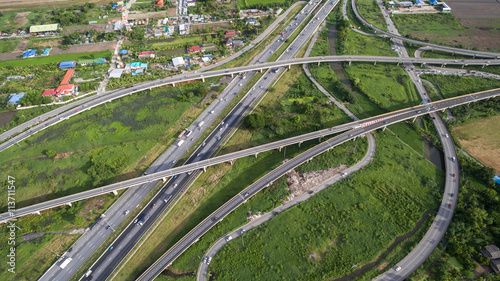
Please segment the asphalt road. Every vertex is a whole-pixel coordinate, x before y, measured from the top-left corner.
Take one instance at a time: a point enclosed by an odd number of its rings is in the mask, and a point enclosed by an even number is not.
[[[126,188],[136,186],[157,180],[170,177],[191,171],[202,169],[209,166],[226,162],[243,157],[257,154],[261,152],[303,142],[308,140],[317,139],[360,126],[367,126],[371,124],[384,121],[390,123],[402,121],[402,117],[409,113],[409,117],[403,119],[408,119],[434,112],[445,110],[448,108],[481,100],[486,99],[500,95],[500,90],[497,89],[453,98],[429,103],[429,110],[425,105],[421,105],[361,120],[358,122],[352,122],[335,127],[321,130],[279,141],[235,152],[177,167],[117,183],[97,188],[76,194],[60,198],[18,209],[12,216],[8,213],[4,213],[0,215],[0,221],[3,221],[47,209],[99,195]],[[393,119],[395,115],[399,119]]]
[[[73,258],[72,262],[63,269],[59,267],[61,260],[54,263],[39,280],[68,280],[83,264],[104,241],[110,236],[112,231],[126,219],[128,213],[136,208],[140,208],[142,201],[158,183],[158,181],[154,181],[131,189],[126,192],[105,212],[104,217],[93,228],[88,230],[70,247],[71,251],[66,252],[63,256]],[[195,121],[188,129],[192,131],[191,135],[184,138],[185,142],[181,147],[176,146],[175,144],[168,148],[151,166],[145,173],[152,173],[170,168],[192,145],[212,123],[226,106],[235,97],[234,93],[239,93],[244,86],[249,82],[252,76],[248,74],[248,78],[235,78],[226,88],[221,94],[221,98],[213,102]],[[293,5],[277,20],[272,23],[253,43],[258,43],[277,26],[294,7],[303,2],[298,2]],[[176,186],[182,189],[182,185],[186,180],[180,177],[167,185],[164,190]],[[235,58],[252,47],[248,46],[231,56],[223,60],[224,63]],[[200,154],[207,153],[207,158],[211,155],[205,151],[196,153]],[[202,120],[204,123],[203,127],[197,126]],[[212,65],[203,69],[207,70],[217,65]],[[170,204],[175,198],[173,195],[168,203]],[[148,212],[144,210],[140,213],[144,216]],[[225,128],[233,129],[227,123]],[[172,189],[168,192],[176,191]],[[145,209],[148,205],[146,202]]]
[[[236,75],[243,72],[260,71],[272,68],[277,69],[277,73],[280,74],[280,67],[288,66],[296,64],[329,62],[336,61],[353,61],[397,63],[415,63],[438,64],[445,65],[449,64],[462,65],[500,65],[500,59],[464,60],[441,59],[431,58],[408,58],[365,56],[332,56],[316,57],[292,59],[299,50],[298,46],[308,39],[308,35],[313,33],[326,14],[319,16],[320,20],[311,21],[317,26],[307,26],[305,30],[297,37],[292,45],[282,56],[279,61],[265,63],[259,60],[257,64],[227,69],[218,70],[200,73],[194,72],[183,75],[145,82],[126,88],[119,89],[108,93],[92,96],[69,104],[42,115],[35,120],[28,121],[5,133],[0,136],[0,141],[7,139],[6,141],[0,144],[0,152],[11,146],[48,127],[54,125],[82,112],[110,101],[127,95],[161,86],[194,80],[227,75]],[[270,46],[267,50],[272,53],[277,50]],[[23,133],[15,135],[18,131]],[[56,116],[56,118],[47,119]]]
[[[388,125],[419,116],[452,107],[457,105],[458,100],[452,100],[451,99],[436,102],[429,107],[423,105],[404,110],[389,113],[385,116],[369,122],[360,121],[362,126],[341,134],[331,139],[327,140],[294,158],[272,171],[243,191],[240,196],[236,196],[227,202],[198,225],[180,240],[136,280],[152,280],[157,276],[174,260],[184,251],[219,221],[241,204],[245,202],[245,196],[250,196],[256,193],[290,170],[322,153],[327,150],[354,138],[374,130],[382,128]],[[460,103],[467,103],[496,96],[500,93],[500,90],[495,90],[461,97]],[[445,231],[446,226],[437,228],[440,231]],[[446,170],[450,172],[454,172],[451,168]],[[445,192],[449,192],[449,188],[445,188]],[[449,200],[449,196],[445,196],[445,200]],[[446,224],[446,221],[441,221],[441,224]],[[437,129],[440,133],[442,129]]]
[[[286,210],[303,202],[306,201],[319,192],[329,187],[366,166],[373,160],[376,149],[375,139],[371,133],[366,134],[368,141],[368,150],[364,157],[356,164],[339,174],[337,174],[321,183],[308,191],[283,204],[264,214],[259,218],[242,226],[238,229],[230,233],[228,233],[215,242],[202,258],[200,261],[200,265],[197,272],[197,281],[205,281],[207,278],[209,264],[207,264],[208,258],[212,259],[219,250],[230,241],[235,239],[252,229],[275,217]],[[229,237],[233,238],[230,240],[226,239]],[[241,194],[236,195],[241,197]]]
[[[457,48],[444,46],[427,42],[407,38],[398,34],[397,35],[392,32],[391,29],[395,29],[395,25],[391,22],[388,26],[389,32],[380,29],[374,26],[365,20],[359,13],[355,4],[355,0],[351,0],[352,2],[352,8],[356,17],[366,26],[370,28],[376,32],[385,36],[404,41],[414,44],[426,46],[433,49],[448,52],[455,54],[469,55],[474,57],[495,58],[500,58],[500,53],[485,52],[481,51],[469,50]],[[390,16],[384,6],[382,10],[386,19],[390,19]]]
[[[403,280],[416,270],[430,255],[444,236],[448,226],[451,221],[457,200],[459,188],[459,182],[458,177],[452,176],[459,174],[458,168],[457,157],[453,141],[448,137],[450,134],[438,113],[431,113],[432,120],[439,134],[445,156],[446,175],[444,193],[441,205],[435,218],[431,226],[424,237],[414,249],[402,260],[396,264],[393,268],[378,276],[375,280]],[[390,33],[400,37],[393,37],[394,44],[399,55],[403,57],[408,57],[408,54],[396,28],[383,4],[382,0],[376,0],[379,6],[385,19]],[[422,100],[429,101],[431,100],[427,94],[422,82],[414,70],[416,68],[410,63],[405,63],[404,67],[415,85]]]
[[[170,207],[172,200],[185,190],[196,175],[184,174],[180,174],[170,181],[162,189],[148,205],[150,209],[146,208],[136,217],[139,221],[143,218],[149,218],[140,228],[137,224],[130,224],[112,244],[114,246],[107,251],[91,266],[90,270],[91,274],[87,277],[81,279],[90,279],[105,280],[118,267],[120,263],[154,224],[165,212]],[[186,164],[192,163],[210,157],[217,149],[224,140],[259,99],[267,87],[273,83],[274,79],[267,80],[271,75],[257,81],[258,89],[251,91],[246,95],[238,105],[234,108],[205,141],[202,145],[189,159]],[[257,57],[257,62],[266,60],[271,56],[273,45],[277,48],[283,43],[276,40]],[[234,84],[238,87],[242,87],[250,80],[254,73],[254,71],[233,80]],[[218,111],[210,111],[209,116],[216,116],[221,113],[222,108]],[[301,17],[297,17],[296,22],[305,19],[306,14]],[[220,98],[218,102],[230,102],[225,98]],[[286,37],[294,31],[292,27],[285,36]],[[233,93],[232,99],[239,89]],[[278,76],[278,73],[274,72],[272,73]],[[164,200],[169,196],[170,200]]]

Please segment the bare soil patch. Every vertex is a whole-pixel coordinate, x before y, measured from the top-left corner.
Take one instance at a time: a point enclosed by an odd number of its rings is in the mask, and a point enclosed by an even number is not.
[[[22,40],[16,47],[13,52],[14,53],[18,52],[22,52],[26,50],[28,45],[29,45],[29,40]],[[20,54],[16,54],[16,56],[18,55]]]
[[[500,3],[495,0],[482,0],[478,1],[462,0],[447,0],[446,3],[450,6],[452,10],[452,14],[458,18],[500,18]]]
[[[32,46],[34,47],[38,47],[42,46],[47,47],[57,47],[61,45],[63,41],[62,39],[58,39],[60,40],[43,41],[45,40],[35,41],[33,42]]]
[[[21,12],[23,13],[19,13],[14,17],[14,21],[18,24],[14,27],[16,28],[20,28],[28,23],[30,21],[27,19],[27,15],[31,13],[29,12]]]
[[[486,165],[493,168],[498,173],[500,173],[500,132],[498,129],[498,125],[500,121],[500,114],[486,119],[480,119],[456,128],[454,130],[458,137],[460,143],[468,153]]]
[[[467,27],[475,27],[481,29],[487,30],[496,29],[500,29],[500,19],[494,19],[474,18],[465,18],[461,19],[458,19],[461,25]]]
[[[377,268],[379,270],[383,270],[391,263],[389,262],[383,262],[385,263],[381,263]]]
[[[89,220],[94,217],[92,216],[94,211],[95,212],[99,213],[101,209],[102,209],[106,202],[105,198],[100,197],[96,197],[88,199],[85,202],[85,207],[78,212],[78,215],[86,219],[87,220]]]
[[[170,9],[165,12],[166,11],[155,12],[141,13],[137,11],[131,11],[128,16],[128,19],[138,19],[155,18],[160,18],[168,16],[166,15],[173,16],[175,15],[175,7],[173,15],[169,14],[169,11]],[[136,12],[138,13],[133,13]]]
[[[463,34],[447,36],[441,36],[437,34],[430,33],[416,32],[412,32],[411,34],[414,38],[418,38],[439,44],[463,45],[465,48],[470,49],[476,48],[480,50],[489,51],[496,51],[500,50],[500,46],[498,44],[500,41],[500,30],[486,30],[475,29],[471,30],[466,30]]]
[[[63,34],[66,35],[76,31],[82,32],[84,31],[95,30],[100,32],[104,32],[106,29],[106,23],[99,23],[101,24],[82,25],[69,26],[64,28]]]

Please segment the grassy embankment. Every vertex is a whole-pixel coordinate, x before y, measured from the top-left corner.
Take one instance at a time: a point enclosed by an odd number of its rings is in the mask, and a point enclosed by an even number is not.
[[[6,180],[8,175],[16,177],[16,208],[42,201],[81,191],[95,186],[138,176],[176,137],[185,120],[194,120],[204,107],[195,106],[202,98],[195,95],[184,102],[177,101],[178,90],[170,87],[141,93],[111,102],[83,113],[20,143],[21,147],[15,146],[2,152],[1,177]],[[41,216],[28,216],[19,219],[17,223],[22,230],[18,234],[18,276],[31,280],[39,277],[44,270],[54,262],[56,257],[46,253],[46,244],[59,253],[77,239],[57,236],[26,242],[21,242],[20,236],[32,232],[67,231],[71,229],[88,227],[117,197],[109,194],[73,204],[73,207],[56,209],[43,212]],[[183,88],[186,92],[194,90],[188,86]],[[193,86],[207,87],[201,82]],[[6,254],[7,248],[2,247],[1,252]],[[3,231],[1,236],[9,234]],[[6,206],[2,204],[4,211]]]

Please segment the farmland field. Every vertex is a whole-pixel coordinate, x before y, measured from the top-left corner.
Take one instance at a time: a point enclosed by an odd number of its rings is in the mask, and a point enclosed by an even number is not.
[[[281,0],[244,0],[246,4],[246,6],[251,6],[257,4],[261,4],[278,3],[282,3],[287,1]]]
[[[18,40],[14,41],[0,41],[0,53],[5,53],[12,52],[19,43],[21,41],[17,41]]]
[[[500,115],[490,117],[476,120],[461,126],[455,127],[454,131],[459,138],[460,144],[464,147],[466,151],[486,165],[495,169],[497,173],[500,173],[500,130],[498,130],[498,124],[500,124]]]

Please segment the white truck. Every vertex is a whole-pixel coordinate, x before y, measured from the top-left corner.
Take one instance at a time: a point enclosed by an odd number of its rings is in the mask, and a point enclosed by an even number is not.
[[[176,146],[180,147],[185,141],[183,140],[177,140],[176,142]]]
[[[72,260],[72,258],[65,258],[63,262],[60,264],[60,268],[64,269]]]
[[[198,127],[202,127],[204,123],[204,121],[200,121],[198,124]]]

